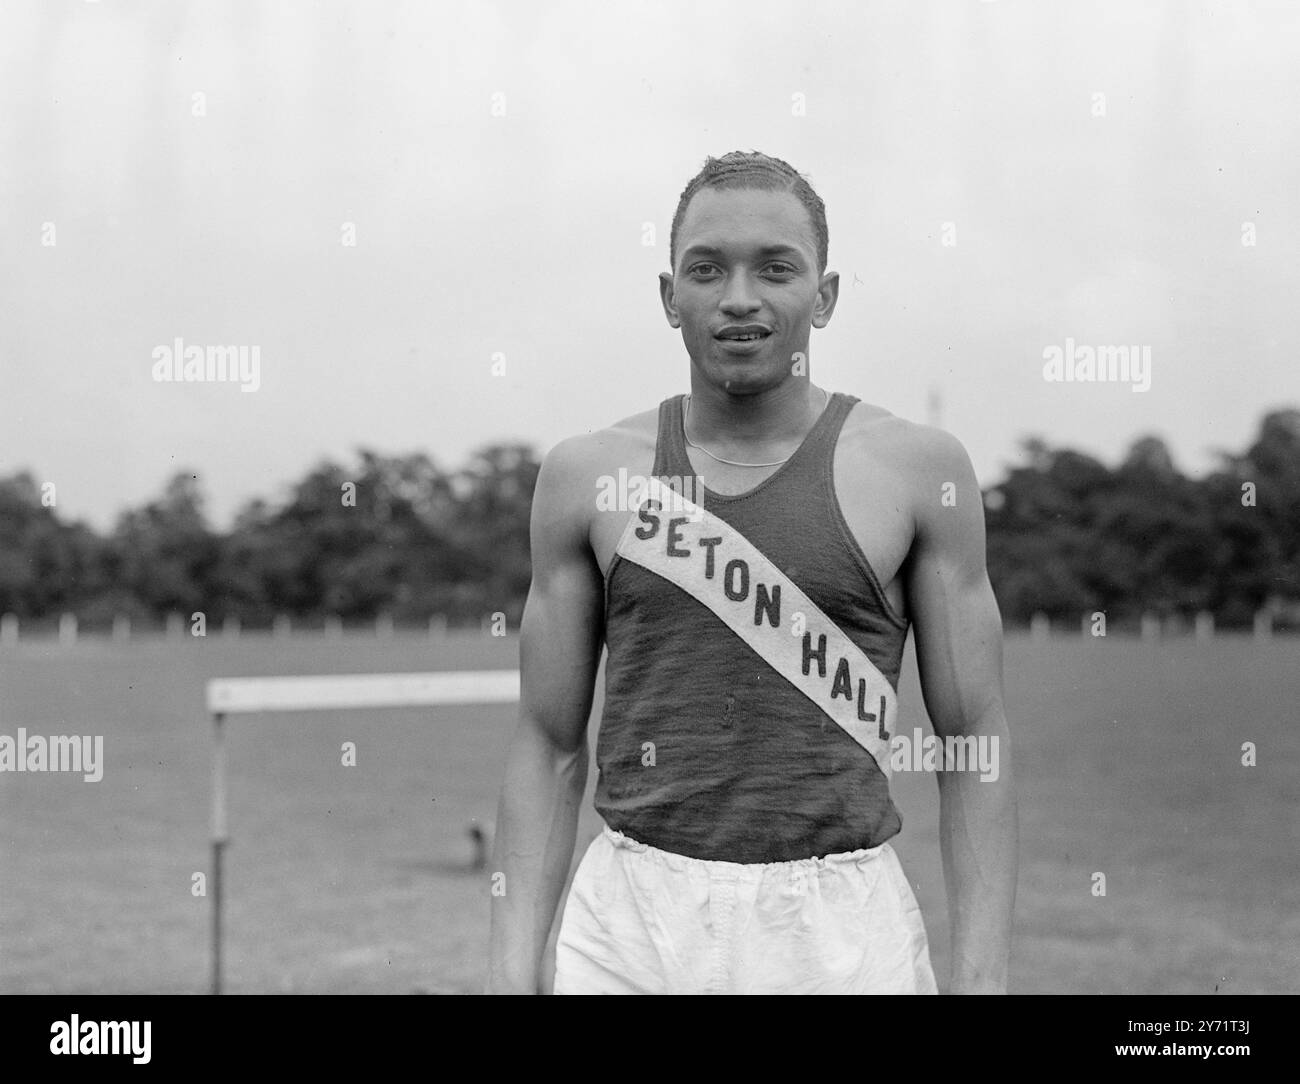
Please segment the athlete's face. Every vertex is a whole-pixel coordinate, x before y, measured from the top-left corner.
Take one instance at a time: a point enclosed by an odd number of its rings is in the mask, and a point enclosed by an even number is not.
[[[691,199],[679,230],[677,262],[672,274],[661,273],[661,297],[670,326],[681,329],[685,346],[700,377],[731,394],[749,395],[774,388],[793,376],[806,374],[810,329],[828,324],[838,295],[838,274],[818,274],[816,243],[809,213],[792,193],[755,190],[703,189]]]

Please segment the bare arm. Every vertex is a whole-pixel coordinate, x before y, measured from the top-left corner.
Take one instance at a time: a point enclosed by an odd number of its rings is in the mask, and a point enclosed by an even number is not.
[[[492,897],[488,993],[538,993],[541,960],[573,854],[578,814],[586,780],[588,763],[586,732],[603,633],[603,580],[587,541],[588,514],[595,492],[581,480],[580,454],[566,441],[546,458],[538,478],[531,519],[532,579],[521,629],[521,697],[519,723],[510,750],[499,808],[492,870],[504,873],[504,895]]]
[[[936,431],[924,431],[925,473],[916,503],[916,536],[908,564],[907,587],[924,698],[937,736],[973,736],[996,753],[988,780],[975,770],[939,772],[940,838],[952,936],[951,993],[1005,993],[1018,863],[1017,812],[1002,686],[1002,627],[985,564],[985,537],[981,493],[967,457],[957,440]],[[953,483],[950,500],[944,501],[945,483]]]

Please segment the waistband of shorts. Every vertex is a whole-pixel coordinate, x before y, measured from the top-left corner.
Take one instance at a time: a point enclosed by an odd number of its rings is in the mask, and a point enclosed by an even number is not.
[[[764,863],[740,863],[721,860],[700,859],[660,849],[638,841],[606,825],[603,829],[603,835],[613,846],[642,856],[678,870],[707,868],[712,875],[735,876],[760,874],[764,872],[779,871],[811,870],[852,865],[877,859],[892,852],[888,842],[872,847],[802,859]]]

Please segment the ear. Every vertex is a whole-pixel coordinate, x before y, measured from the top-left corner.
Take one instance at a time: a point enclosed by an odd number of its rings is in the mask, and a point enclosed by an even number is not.
[[[660,272],[659,277],[661,300],[668,323],[673,328],[680,328],[681,322],[674,303],[674,279],[672,274],[668,272]]]
[[[829,323],[838,299],[839,281],[839,272],[826,272],[821,278],[819,285],[811,321],[813,326],[817,328],[823,328]]]

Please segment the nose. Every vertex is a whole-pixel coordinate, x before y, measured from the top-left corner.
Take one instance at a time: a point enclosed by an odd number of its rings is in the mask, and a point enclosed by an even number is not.
[[[758,310],[761,304],[747,274],[742,272],[734,274],[729,277],[719,306],[721,311],[729,317],[735,317],[748,315]]]

